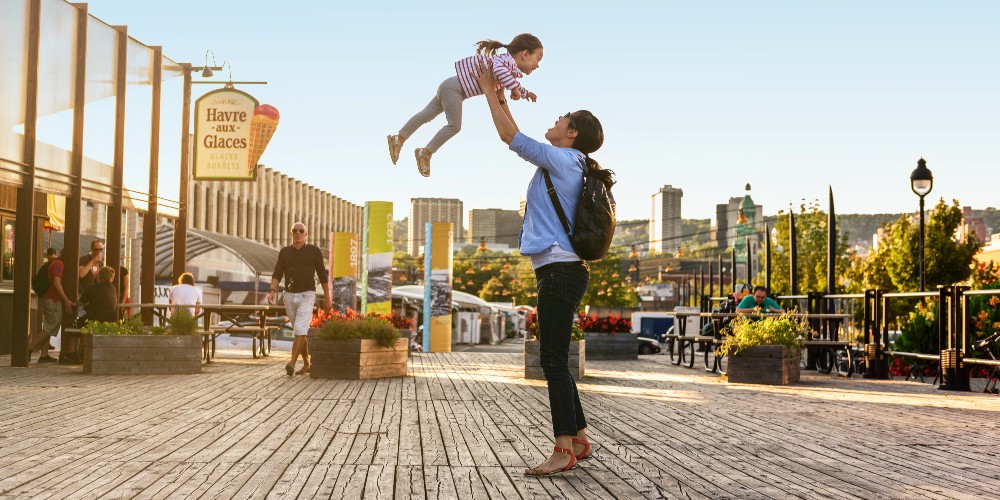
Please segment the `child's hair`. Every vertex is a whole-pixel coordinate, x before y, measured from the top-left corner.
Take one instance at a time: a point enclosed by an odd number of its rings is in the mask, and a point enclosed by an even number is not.
[[[495,55],[498,49],[505,48],[509,54],[514,54],[526,50],[532,52],[542,47],[540,40],[533,35],[525,33],[516,36],[508,45],[495,40],[484,40],[476,43],[476,53],[491,57]]]
[[[602,169],[596,160],[590,158],[589,154],[600,149],[604,142],[603,128],[597,117],[587,110],[579,110],[569,114],[578,133],[573,143],[572,147],[585,154],[585,161],[591,175],[596,175],[602,180],[609,190],[615,183],[613,177],[614,171]]]

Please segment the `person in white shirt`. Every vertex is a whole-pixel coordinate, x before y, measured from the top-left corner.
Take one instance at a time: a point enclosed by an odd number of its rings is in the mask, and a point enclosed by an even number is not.
[[[195,281],[192,273],[183,273],[178,280],[178,284],[171,287],[169,298],[169,304],[186,305],[199,305],[203,303],[203,297],[202,290],[194,286]],[[200,314],[201,309],[196,306],[191,308],[179,308],[175,310],[175,313],[179,311],[186,311],[193,316]]]

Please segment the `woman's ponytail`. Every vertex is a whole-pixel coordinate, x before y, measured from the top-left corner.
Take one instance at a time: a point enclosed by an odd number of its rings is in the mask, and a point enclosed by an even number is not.
[[[609,191],[616,182],[613,178],[614,174],[613,170],[602,169],[597,161],[585,154],[585,162],[588,170],[587,175],[592,175],[599,178]]]

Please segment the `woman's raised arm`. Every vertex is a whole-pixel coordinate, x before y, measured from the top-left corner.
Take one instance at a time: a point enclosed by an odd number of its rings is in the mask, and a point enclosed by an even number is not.
[[[481,62],[476,69],[478,83],[483,90],[489,106],[495,127],[502,141],[509,145],[519,130],[511,115],[504,96],[504,91],[502,85],[498,90],[494,91],[499,85],[490,67],[491,62],[487,61],[485,66]]]

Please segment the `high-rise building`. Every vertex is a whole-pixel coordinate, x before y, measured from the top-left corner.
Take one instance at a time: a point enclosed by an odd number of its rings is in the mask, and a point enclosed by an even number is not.
[[[419,255],[425,240],[425,224],[429,222],[451,222],[454,228],[453,235],[455,246],[461,245],[463,241],[463,202],[458,199],[434,198],[411,198],[407,237],[407,249],[408,253],[415,256]]]
[[[652,195],[652,212],[650,220],[649,239],[649,251],[657,253],[662,253],[666,252],[675,253],[682,243],[681,236],[681,199],[683,195],[683,190],[666,185]]]
[[[523,220],[516,210],[490,209],[470,209],[468,217],[467,243],[478,244],[482,239],[487,243],[494,243],[505,244],[511,248],[517,248],[519,236]]]

